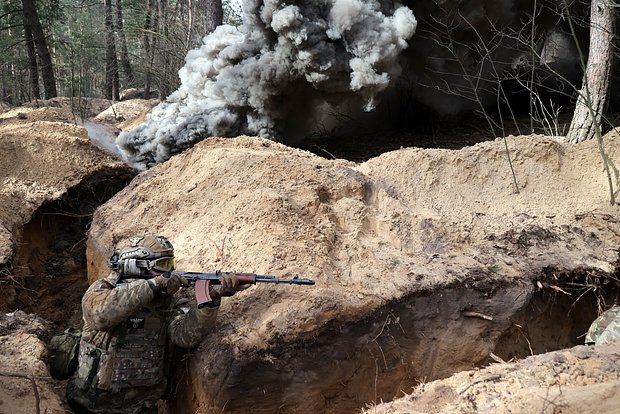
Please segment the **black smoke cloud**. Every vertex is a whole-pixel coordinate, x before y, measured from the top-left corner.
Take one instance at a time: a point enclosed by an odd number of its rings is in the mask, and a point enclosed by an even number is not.
[[[359,105],[370,111],[375,106],[378,95],[401,73],[398,58],[415,31],[417,22],[411,10],[391,2],[382,3],[369,0],[319,0],[307,1],[249,0],[244,2],[245,21],[240,30],[230,26],[221,26],[203,40],[203,46],[188,53],[185,66],[179,71],[181,86],[150,113],[145,124],[118,136],[117,144],[137,168],[145,169],[165,160],[209,136],[232,136],[247,134],[281,140],[288,127],[291,131],[292,120],[301,121],[304,113],[306,120],[320,101],[336,102],[351,95],[359,96]]]
[[[586,41],[582,48],[587,49],[587,22],[582,17],[589,15],[582,2],[555,0],[427,0],[411,3],[411,7],[418,20],[418,28],[401,60],[408,83],[415,85],[411,91],[416,101],[444,115],[456,115],[496,107],[499,101],[512,101],[511,107],[515,108],[515,94],[525,92],[518,77],[528,72],[528,76],[534,74],[536,91],[544,94],[545,89],[571,88],[558,83],[559,79],[581,80],[579,59],[568,25],[569,15],[579,32],[578,36]],[[556,47],[558,38],[562,40],[561,53],[551,57],[547,51],[552,46]]]

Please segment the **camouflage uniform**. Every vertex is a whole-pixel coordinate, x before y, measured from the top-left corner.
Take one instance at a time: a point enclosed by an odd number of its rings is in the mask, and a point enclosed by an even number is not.
[[[192,348],[197,346],[214,325],[218,307],[198,309],[186,300],[157,296],[146,280],[135,279],[124,285],[116,286],[119,276],[116,272],[106,278],[93,283],[83,297],[82,306],[84,324],[80,349],[78,371],[69,382],[66,395],[72,407],[80,413],[132,414],[157,412],[156,403],[166,392],[166,371],[165,360],[171,358],[171,347],[166,338],[175,345],[182,348]]]
[[[615,305],[600,315],[591,325],[585,340],[585,344],[596,344],[594,345],[608,344],[620,340],[620,306]]]

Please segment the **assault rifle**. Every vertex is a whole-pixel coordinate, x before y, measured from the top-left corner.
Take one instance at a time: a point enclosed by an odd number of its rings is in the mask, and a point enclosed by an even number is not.
[[[174,271],[163,274],[167,277],[174,275],[183,276],[188,282],[187,288],[194,286],[198,309],[204,307],[211,303],[212,299],[209,293],[209,288],[211,284],[215,285],[220,284],[219,277],[223,275],[234,274],[237,276],[240,285],[244,285],[260,283],[264,283],[306,285],[314,285],[316,281],[309,279],[302,279],[296,275],[292,278],[288,279],[278,278],[271,275],[261,275],[250,273],[218,272],[212,273]],[[128,283],[122,280],[116,283],[119,285]],[[125,277],[130,279],[135,277]]]
[[[209,293],[209,288],[211,284],[220,284],[219,277],[228,274],[236,274],[240,285],[263,283],[306,285],[314,285],[316,281],[309,279],[301,279],[297,275],[289,279],[284,279],[269,275],[261,275],[250,273],[245,273],[223,272],[218,271],[214,273],[186,272],[172,272],[171,275],[175,274],[182,276],[188,280],[190,286],[194,286],[197,303],[198,308],[204,307],[208,303],[213,301]]]
[[[173,275],[183,276],[189,282],[188,286],[193,286],[196,294],[196,302],[199,308],[206,306],[212,299],[209,293],[209,286],[220,284],[220,276],[235,274],[239,281],[239,285],[253,285],[257,283],[285,283],[291,285],[314,285],[314,280],[308,279],[301,279],[296,275],[289,279],[282,279],[269,275],[258,275],[254,273],[245,273],[223,272],[218,271],[214,273],[188,272],[168,272],[164,274],[167,278]],[[123,285],[128,282],[122,281],[116,282],[117,286]],[[126,276],[127,279],[133,279],[135,276]]]

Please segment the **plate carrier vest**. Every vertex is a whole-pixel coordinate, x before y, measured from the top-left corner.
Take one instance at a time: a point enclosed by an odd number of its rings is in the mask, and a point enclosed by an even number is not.
[[[145,309],[129,317],[114,330],[107,350],[103,350],[83,340],[80,345],[79,366],[76,382],[81,389],[96,388],[111,391],[119,391],[125,388],[153,386],[164,382],[164,357],[166,337],[163,321],[157,312]]]

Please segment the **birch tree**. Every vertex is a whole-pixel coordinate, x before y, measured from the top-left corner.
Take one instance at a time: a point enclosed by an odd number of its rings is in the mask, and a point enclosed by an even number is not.
[[[607,97],[611,72],[611,64],[613,56],[614,22],[614,0],[592,0],[590,15],[590,45],[587,63],[584,68],[584,75],[575,110],[566,140],[571,143],[575,143],[594,138],[598,129],[599,134]],[[580,51],[583,61],[584,54]]]
[[[105,95],[107,99],[115,100],[119,100],[119,84],[118,65],[114,33],[113,14],[111,0],[104,0],[105,18],[105,44],[106,42],[105,57],[106,66],[105,73]]]

